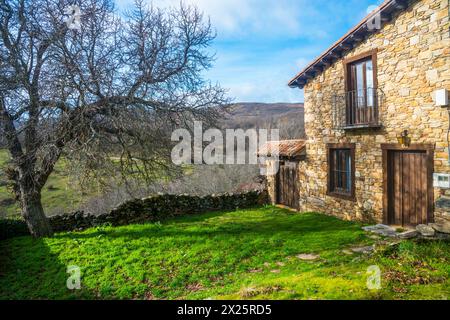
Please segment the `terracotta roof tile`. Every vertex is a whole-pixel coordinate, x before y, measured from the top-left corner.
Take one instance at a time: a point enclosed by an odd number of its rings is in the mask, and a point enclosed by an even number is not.
[[[279,156],[291,157],[301,155],[301,154],[305,148],[306,141],[301,139],[296,139],[293,140],[270,141],[263,145],[258,151],[258,155],[266,155],[270,156],[272,153],[276,152],[276,148],[278,145],[278,152]]]

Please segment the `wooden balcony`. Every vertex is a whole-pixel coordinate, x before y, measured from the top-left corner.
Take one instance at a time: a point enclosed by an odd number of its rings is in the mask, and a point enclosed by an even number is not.
[[[368,89],[349,91],[340,95],[334,95],[333,100],[333,125],[335,129],[352,130],[374,128],[372,129],[380,128],[381,124],[379,116],[379,112],[382,100],[382,95],[380,90],[373,88],[366,88]]]

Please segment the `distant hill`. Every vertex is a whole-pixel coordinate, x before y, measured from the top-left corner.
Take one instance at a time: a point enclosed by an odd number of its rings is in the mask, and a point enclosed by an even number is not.
[[[305,138],[304,125],[304,112],[303,103],[236,103],[226,108],[225,120],[223,122],[224,128],[239,128],[246,129],[253,128],[280,129],[280,139]]]

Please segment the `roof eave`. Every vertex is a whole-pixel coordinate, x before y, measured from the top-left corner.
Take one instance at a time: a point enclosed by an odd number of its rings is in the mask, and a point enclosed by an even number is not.
[[[354,27],[330,47],[326,51],[307,66],[293,78],[289,81],[288,86],[292,88],[298,88],[302,89],[306,84],[309,79],[313,78],[337,60],[341,58],[344,53],[352,49],[356,45],[363,41],[368,34],[375,33],[377,29],[369,29],[367,26],[367,22],[375,17],[375,15],[380,14],[382,23],[386,23],[392,19],[392,15],[397,12],[406,9],[409,4],[408,0],[387,0],[368,15]]]

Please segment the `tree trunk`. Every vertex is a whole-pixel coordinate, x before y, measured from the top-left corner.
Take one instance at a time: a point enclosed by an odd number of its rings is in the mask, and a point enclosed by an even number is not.
[[[33,237],[48,237],[54,235],[50,225],[49,221],[45,215],[42,205],[41,200],[41,196],[40,191],[29,190],[25,191],[21,186],[21,197],[22,215],[26,222],[30,232]]]

